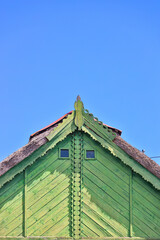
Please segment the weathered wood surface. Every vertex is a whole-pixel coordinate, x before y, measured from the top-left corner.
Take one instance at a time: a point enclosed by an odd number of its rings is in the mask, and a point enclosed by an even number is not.
[[[95,129],[97,134],[103,135],[103,133],[108,132],[108,135],[115,144],[117,146],[134,159],[155,176],[160,179],[160,166],[155,162],[140,151],[123,140],[119,135],[120,131],[114,128],[110,127],[106,125],[101,122],[91,114],[83,112],[83,118],[81,113],[79,122],[82,123],[79,125],[85,125],[85,124],[94,131]],[[63,119],[68,118],[66,117],[75,113],[71,112],[67,114],[59,121],[56,121],[56,123],[52,125],[52,124],[33,135],[30,142],[23,147],[21,148],[17,151],[9,156],[0,163],[0,177],[13,167],[15,166],[29,156],[39,148],[44,145],[47,141],[46,136],[49,140],[50,136],[50,134],[53,130],[53,129],[57,127],[57,124],[62,124]],[[153,184],[155,187],[155,183],[154,185],[155,180],[152,180]],[[160,183],[157,188],[160,189]],[[149,176],[148,180],[150,181],[151,179]],[[77,111],[77,116],[79,116],[78,112]],[[77,120],[80,117],[76,117]],[[74,118],[73,121],[74,123]]]
[[[111,152],[103,148],[99,143],[95,141],[87,134],[79,131],[69,135],[62,141],[57,144],[34,162],[26,167],[24,171],[18,174],[10,181],[5,184],[0,190],[0,239],[86,239],[151,239],[160,239],[160,191],[156,189],[139,175],[135,173],[118,158],[112,155]],[[85,150],[96,150],[96,160],[86,159],[84,155]],[[59,158],[59,150],[62,149],[69,149],[70,153],[70,159],[65,159]]]

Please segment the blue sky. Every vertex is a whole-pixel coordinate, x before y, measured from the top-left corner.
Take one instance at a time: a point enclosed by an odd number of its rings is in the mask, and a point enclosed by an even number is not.
[[[27,143],[30,135],[34,132],[46,126],[74,108],[74,101],[79,93],[86,108],[102,121],[107,124],[122,130],[122,137],[128,142],[140,150],[145,149],[145,153],[149,156],[160,156],[160,146],[159,142],[160,128],[160,113],[159,109],[160,99],[160,1],[139,0],[129,1],[120,0],[100,1],[89,0],[83,1],[35,1],[1,0],[0,5],[0,72],[1,90],[0,99],[1,107],[0,130],[1,135],[0,161]],[[160,157],[156,159],[160,165]]]

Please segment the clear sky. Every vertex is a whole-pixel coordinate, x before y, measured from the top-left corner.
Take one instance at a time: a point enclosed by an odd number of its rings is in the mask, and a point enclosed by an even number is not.
[[[36,131],[46,126],[74,108],[74,101],[79,93],[86,108],[103,122],[107,124],[122,130],[122,137],[128,142],[140,150],[145,149],[145,153],[149,156],[160,156],[160,51],[160,0],[136,0],[132,1],[124,0],[83,0],[79,1],[29,0],[25,1],[1,0],[0,5],[0,79],[1,83],[0,100],[1,105],[0,112],[0,161],[27,143],[30,135]],[[160,157],[155,159],[160,165]]]

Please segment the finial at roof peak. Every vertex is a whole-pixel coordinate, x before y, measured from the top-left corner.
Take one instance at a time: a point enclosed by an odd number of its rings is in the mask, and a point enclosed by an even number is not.
[[[77,99],[77,100],[74,105],[75,109],[75,124],[78,128],[80,131],[84,122],[82,113],[84,109],[83,102],[82,102],[80,97],[78,94]]]
[[[79,94],[77,97],[77,101],[80,100],[81,102],[81,98]]]

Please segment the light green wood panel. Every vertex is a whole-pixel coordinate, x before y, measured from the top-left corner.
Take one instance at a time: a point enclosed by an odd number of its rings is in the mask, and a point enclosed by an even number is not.
[[[160,237],[160,191],[155,189],[151,184],[143,180],[138,174],[134,173],[133,176],[133,235],[136,237],[151,237],[156,238]]]
[[[84,134],[84,148],[90,150],[96,150],[96,160],[91,160],[83,159],[83,187],[82,194],[83,192],[82,210],[82,228],[83,236],[91,237],[88,235],[91,229],[92,235],[96,236],[96,234],[100,237],[125,237],[129,236],[129,227],[130,217],[129,198],[130,194],[129,187],[129,178],[131,170],[127,167],[117,158],[112,155],[107,151],[101,147],[98,143],[93,140],[86,134]]]
[[[22,173],[17,175],[12,179],[12,180],[4,185],[0,190],[0,236],[16,236],[23,235],[23,201],[24,181],[24,174]]]
[[[70,238],[70,228],[69,224],[70,220],[71,192],[71,160],[67,158],[63,159],[59,157],[59,150],[62,148],[71,150],[71,136],[69,136],[64,140],[56,145],[54,149],[48,151],[48,153],[41,158],[37,160],[34,164],[28,167],[27,174],[27,236],[58,236],[63,236],[64,230],[65,227],[65,235]],[[62,228],[61,226],[61,221],[65,224]]]

